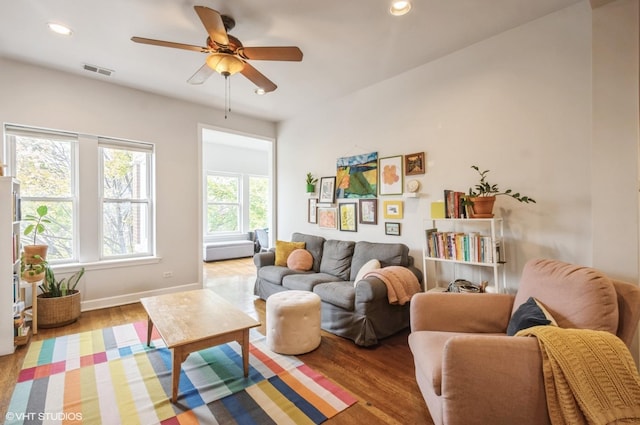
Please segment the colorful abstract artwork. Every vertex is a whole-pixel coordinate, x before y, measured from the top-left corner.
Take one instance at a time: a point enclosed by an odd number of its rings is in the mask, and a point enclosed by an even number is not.
[[[354,156],[338,158],[337,162],[336,187],[337,197],[342,199],[347,198],[376,198],[377,194],[378,166],[378,155],[376,151],[371,153],[363,154]]]

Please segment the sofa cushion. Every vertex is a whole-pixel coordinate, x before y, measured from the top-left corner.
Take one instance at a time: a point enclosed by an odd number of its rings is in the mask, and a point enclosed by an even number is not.
[[[310,272],[304,272],[292,270],[287,267],[275,266],[266,266],[259,269],[257,273],[258,273],[259,278],[276,285],[281,285],[284,277],[288,275],[297,274],[308,273]]]
[[[307,274],[298,274],[285,276],[282,281],[282,286],[291,290],[296,290],[313,291],[313,289],[317,284],[335,281],[336,277],[332,275],[323,273],[314,273],[312,272]]]
[[[541,326],[548,325],[553,322],[547,318],[544,310],[539,305],[533,297],[529,297],[529,299],[518,308],[513,314],[509,322],[506,335],[513,336],[521,330],[536,326]]]
[[[350,277],[350,271],[352,258],[354,251],[355,242],[351,241],[327,240],[324,244],[322,259],[320,266],[320,272],[330,274],[335,276],[342,280],[348,281]]]
[[[354,311],[355,294],[355,290],[351,282],[329,282],[327,283],[322,283],[317,285],[313,288],[313,292],[319,295],[322,301],[335,305],[349,311]]]
[[[305,242],[290,242],[278,240],[276,242],[276,250],[275,265],[280,266],[287,267],[287,260],[289,256],[294,250],[299,249],[305,249]]]
[[[287,267],[294,270],[301,271],[309,271],[313,266],[313,258],[311,254],[307,250],[303,249],[295,249],[289,256],[287,260]]]
[[[406,245],[399,243],[376,243],[361,241],[356,244],[351,265],[351,275],[356,276],[358,272],[364,264],[373,259],[377,259],[380,263],[382,267],[393,265],[400,266],[409,266],[408,253],[409,251]]]
[[[380,262],[376,259],[372,259],[363,265],[359,270],[353,282],[355,286],[358,281],[362,280],[367,273],[381,268],[381,266]]]
[[[312,270],[316,272],[320,272],[320,264],[323,254],[323,250],[325,238],[318,236],[305,234],[296,232],[297,233],[293,233],[291,239],[295,242],[305,242],[305,249],[310,252],[314,259],[313,266]]]
[[[613,283],[609,278],[599,271],[592,268],[546,259],[538,259],[528,261],[523,270],[519,288],[514,301],[513,312],[530,297],[534,297],[541,302],[555,319],[559,327],[600,330],[617,333],[619,314],[617,296]]]

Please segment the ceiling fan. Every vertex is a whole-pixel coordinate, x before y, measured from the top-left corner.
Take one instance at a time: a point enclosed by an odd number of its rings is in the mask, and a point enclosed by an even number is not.
[[[251,60],[301,61],[304,53],[296,46],[271,47],[244,47],[240,41],[226,32],[235,27],[235,20],[228,16],[222,15],[217,11],[204,6],[193,6],[208,33],[208,37],[206,41],[206,47],[132,36],[131,41],[139,43],[189,50],[208,54],[205,64],[192,76],[187,81],[191,84],[202,84],[209,78],[214,71],[226,77],[239,72],[266,93],[273,91],[278,87],[274,83],[246,61]]]

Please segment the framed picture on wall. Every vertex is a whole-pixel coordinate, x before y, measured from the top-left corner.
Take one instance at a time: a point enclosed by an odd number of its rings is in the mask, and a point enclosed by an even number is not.
[[[320,228],[333,229],[337,229],[337,208],[333,207],[318,207],[317,217],[318,219],[318,224]]]
[[[425,174],[426,167],[425,166],[425,155],[423,151],[419,153],[409,154],[404,156],[405,173],[407,176],[412,175]]]
[[[386,222],[385,225],[385,234],[388,235],[400,236],[400,223],[394,222]]]
[[[314,224],[318,222],[317,217],[317,204],[318,198],[309,198],[308,203],[308,222],[310,223],[314,223]]]
[[[335,191],[336,177],[332,176],[333,177],[321,177],[320,182],[319,203],[327,203],[331,204],[335,202],[335,195],[336,195]]]
[[[377,224],[377,209],[378,199],[359,199],[359,222],[362,224]]]
[[[340,230],[343,231],[350,231],[354,232],[357,231],[357,216],[356,212],[357,208],[357,204],[355,203],[343,203],[339,204]]]
[[[392,201],[383,201],[383,212],[384,218],[389,219],[403,219],[403,201],[399,200]]]
[[[378,173],[379,177],[379,195],[401,195],[403,192],[403,158],[400,154],[399,156],[388,157],[379,159]]]

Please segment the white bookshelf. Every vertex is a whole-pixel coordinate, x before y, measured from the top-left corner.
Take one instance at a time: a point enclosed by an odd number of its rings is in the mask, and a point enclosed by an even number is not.
[[[14,343],[13,308],[15,292],[17,288],[14,288],[14,272],[19,272],[19,244],[20,238],[19,205],[19,194],[20,186],[17,180],[11,177],[1,176],[0,181],[0,316],[0,355],[12,354],[15,348]]]
[[[504,227],[502,218],[482,218],[480,219],[431,219],[425,221],[423,240],[423,269],[425,286],[425,290],[440,291],[446,290],[448,281],[461,277],[465,278],[475,272],[487,276],[482,279],[488,281],[488,291],[497,292],[505,292],[506,288],[504,238]],[[437,255],[429,250],[426,233],[427,229],[436,229],[441,233],[472,235],[485,238],[486,251],[481,255],[476,248],[466,259],[453,255]],[[428,273],[429,265],[433,265],[433,273],[429,279]],[[444,275],[449,276],[448,280],[443,280]],[[448,274],[442,273],[449,267]],[[457,270],[463,267],[467,270]],[[473,283],[479,284],[481,282],[477,281]]]

